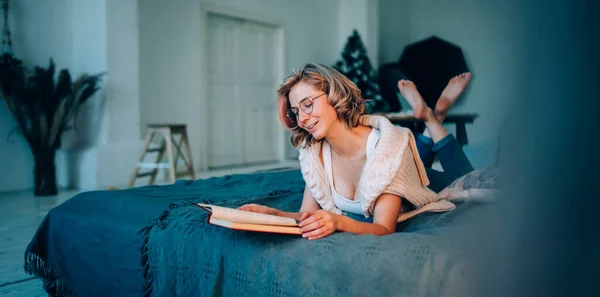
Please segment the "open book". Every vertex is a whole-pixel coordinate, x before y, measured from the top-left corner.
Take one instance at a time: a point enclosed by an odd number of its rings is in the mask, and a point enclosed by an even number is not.
[[[301,234],[297,221],[291,218],[283,217],[252,212],[225,207],[197,203],[198,206],[210,213],[208,221],[211,224],[236,230],[240,230],[273,233],[296,234]]]

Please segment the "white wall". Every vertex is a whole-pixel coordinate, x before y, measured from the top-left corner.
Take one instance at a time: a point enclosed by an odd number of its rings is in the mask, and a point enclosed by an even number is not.
[[[30,150],[26,142],[21,136],[14,134],[10,137],[8,137],[11,131],[15,126],[15,122],[3,103],[0,106],[0,163],[2,167],[0,171],[0,191],[9,191],[27,189],[31,187],[33,179],[33,159],[31,155]]]
[[[409,10],[408,6],[409,0],[378,0],[378,48],[379,66],[386,63],[397,62],[404,46],[408,43],[409,37],[409,23],[408,18]]]
[[[358,31],[365,46],[371,64],[375,67],[379,64],[378,57],[379,53],[378,48],[378,25],[378,10],[379,0],[340,0],[339,5],[339,27],[340,41],[338,53],[341,53],[346,43],[348,38],[352,33],[355,28]]]
[[[223,0],[219,1],[197,0],[165,1],[157,0],[145,0],[139,2],[140,30],[140,109],[141,115],[140,130],[144,131],[145,124],[153,122],[181,122],[187,124],[195,167],[202,168],[201,160],[202,120],[199,115],[202,107],[202,64],[203,46],[202,33],[201,5],[208,5],[241,12],[278,23],[285,28],[285,75],[307,62],[319,62],[332,64],[337,60],[342,49],[339,15],[340,5],[339,1],[324,1],[318,0],[296,1],[264,0]],[[275,93],[272,99],[275,105]]]
[[[137,160],[142,144],[139,128],[140,118],[139,103],[140,99],[139,72],[139,49],[138,8],[137,0],[105,0],[106,4],[106,54],[107,58],[106,103],[103,108],[104,112],[101,135],[102,139],[91,155],[96,155],[96,174],[91,184],[84,188],[97,189],[105,189],[111,186],[121,187],[126,185],[130,174]]]
[[[374,65],[397,60],[405,44],[436,34],[463,47],[475,77],[463,105],[457,106],[456,111],[477,112],[481,117],[467,129],[471,142],[479,142],[495,132],[506,114],[504,101],[512,95],[503,92],[503,84],[514,83],[510,62],[517,45],[511,41],[518,36],[518,27],[510,22],[511,14],[507,7],[497,2],[466,0],[459,3],[436,0],[329,0],[286,1],[272,0],[185,0],[173,1],[151,0],[54,0],[50,1],[22,0],[11,2],[11,23],[13,31],[15,53],[28,63],[45,65],[51,55],[59,68],[69,67],[73,73],[107,71],[106,86],[88,108],[81,134],[67,134],[65,152],[59,159],[59,177],[63,182],[90,189],[124,184],[139,152],[143,128],[148,122],[182,122],[188,124],[196,168],[201,168],[201,125],[202,67],[201,58],[203,53],[201,5],[206,4],[241,11],[279,22],[285,29],[285,74],[307,62],[333,63],[338,59],[348,32],[355,26],[364,31],[368,51]],[[0,164],[8,164],[0,172],[0,191],[31,188],[33,184],[33,163],[23,138],[14,135],[7,143],[6,138],[14,123],[4,106],[0,106]]]
[[[13,51],[15,55],[29,65],[39,65],[47,67],[51,56],[58,69],[74,66],[71,58],[73,54],[73,31],[71,23],[72,0],[41,1],[33,0],[10,1],[9,19],[13,40]],[[3,168],[0,172],[0,191],[9,191],[33,188],[33,159],[29,148],[23,137],[18,134],[14,134],[8,139],[10,133],[16,125],[15,121],[2,102],[0,108],[0,163]]]
[[[397,61],[405,45],[433,35],[438,36],[462,47],[467,59],[468,64],[473,73],[473,80],[468,91],[460,104],[452,111],[461,112],[477,112],[480,116],[473,125],[468,125],[467,129],[470,142],[474,143],[485,140],[499,128],[508,111],[506,101],[512,95],[503,92],[503,85],[514,83],[514,74],[511,67],[514,54],[519,43],[514,42],[520,32],[515,23],[511,22],[511,8],[500,1],[482,1],[474,0],[454,1],[432,0],[380,0],[380,59],[381,63]]]
[[[201,120],[198,115],[201,107],[201,59],[203,52],[201,6],[206,4],[240,11],[273,20],[285,28],[285,74],[307,62],[333,63],[338,59],[347,34],[341,34],[340,27],[358,24],[363,29],[368,49],[373,60],[377,61],[377,24],[372,17],[377,11],[377,1],[358,0],[366,10],[352,9],[354,17],[340,23],[340,10],[357,0],[304,1],[254,0],[250,1],[234,0],[187,0],[171,1],[149,0],[54,0],[48,1],[25,0],[11,2],[11,23],[13,32],[15,53],[29,65],[46,64],[51,55],[59,68],[69,68],[74,76],[83,72],[107,72],[102,89],[83,109],[78,124],[79,132],[68,132],[64,138],[64,146],[57,156],[59,185],[88,189],[98,189],[125,184],[140,150],[143,128],[147,122],[182,122],[188,124],[196,167],[200,168]],[[33,187],[33,162],[26,144],[20,136],[13,136],[10,142],[0,141],[0,162],[6,165],[0,175],[0,191],[18,190]],[[3,106],[0,106],[0,138],[5,139],[14,122]]]
[[[122,184],[126,181],[139,151],[139,110],[137,11],[137,0],[55,0],[49,1],[25,0],[11,2],[11,27],[13,31],[15,55],[29,65],[47,65],[49,57],[53,57],[57,69],[68,68],[74,80],[82,72],[92,73],[107,72],[99,92],[82,107],[77,124],[77,130],[66,133],[63,139],[63,147],[57,154],[57,177],[61,187],[71,186],[83,189],[99,189]],[[33,164],[30,152],[22,138],[13,137],[13,143],[0,142],[0,160],[9,170],[0,171],[0,192],[33,188]],[[0,137],[4,138],[14,123],[3,106],[0,110]]]

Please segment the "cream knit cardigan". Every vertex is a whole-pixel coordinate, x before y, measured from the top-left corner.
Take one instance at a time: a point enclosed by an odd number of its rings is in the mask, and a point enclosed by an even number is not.
[[[436,193],[427,188],[429,183],[424,166],[418,154],[414,136],[409,129],[396,126],[383,116],[365,115],[360,118],[360,124],[380,129],[381,136],[375,149],[365,164],[356,191],[355,197],[359,197],[361,207],[366,218],[372,216],[376,199],[383,193],[390,193],[404,198],[415,206],[414,210],[401,213],[397,222],[404,221],[426,211],[442,212],[454,209],[455,205],[449,201],[439,199]],[[313,197],[323,209],[338,214],[343,214],[334,204],[327,176],[320,158],[322,143],[318,142],[310,146],[299,149],[299,159],[303,177]]]

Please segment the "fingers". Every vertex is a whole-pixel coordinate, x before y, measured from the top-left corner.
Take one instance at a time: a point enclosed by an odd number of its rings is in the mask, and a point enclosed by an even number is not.
[[[310,231],[318,229],[324,226],[325,224],[324,220],[322,219],[317,219],[317,220],[312,222],[312,223],[302,225],[300,229],[301,234],[302,233],[305,233]]]
[[[240,210],[249,210],[255,207],[254,206],[253,204],[245,204],[247,205],[243,205],[237,208]]]
[[[239,207],[238,206],[238,210],[241,210],[246,211],[259,213],[271,215],[277,215],[278,211],[277,209],[258,204],[247,204]]]
[[[261,206],[256,204],[247,204],[237,208],[240,210],[248,211],[253,212],[261,212]]]
[[[325,225],[315,230],[308,232],[302,234],[303,237],[308,239],[310,240],[319,239],[327,236],[333,233],[335,230],[328,225]]]
[[[302,221],[310,216],[310,213],[306,212],[302,212],[304,213],[301,213],[301,217],[300,217],[299,221]]]
[[[313,214],[307,213],[302,215],[300,225],[300,231],[303,237],[312,240],[322,238],[332,234],[335,230],[334,224],[331,220],[333,219],[329,213],[322,211],[318,211]]]
[[[311,213],[310,212],[303,214],[303,216],[305,218],[301,218],[299,225],[300,229],[301,228],[318,220],[322,217],[321,216],[318,212],[316,213]]]
[[[328,236],[332,234],[334,232],[326,232],[328,233],[323,233],[319,235],[313,237],[309,237],[306,239],[311,240],[315,240],[323,238]]]

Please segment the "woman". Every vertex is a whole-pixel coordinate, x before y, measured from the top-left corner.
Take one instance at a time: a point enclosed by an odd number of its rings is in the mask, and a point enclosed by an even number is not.
[[[454,208],[453,203],[438,199],[436,193],[426,187],[429,183],[423,163],[419,157],[415,138],[408,129],[394,126],[385,117],[365,115],[364,101],[356,85],[330,66],[319,64],[308,64],[287,78],[278,90],[279,121],[287,129],[292,130],[291,142],[299,149],[301,169],[306,185],[301,210],[297,213],[284,212],[273,208],[254,204],[244,205],[240,209],[294,218],[300,221],[302,236],[308,239],[319,239],[338,231],[360,234],[386,235],[395,232],[396,224],[425,211],[447,211]],[[373,218],[373,223],[359,222],[343,214],[352,213]]]

